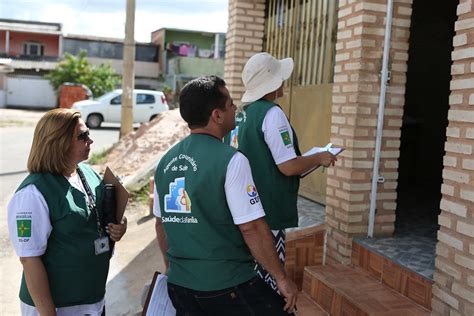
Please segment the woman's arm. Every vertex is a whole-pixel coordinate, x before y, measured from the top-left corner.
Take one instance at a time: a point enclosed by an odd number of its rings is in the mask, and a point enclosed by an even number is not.
[[[46,270],[40,257],[20,257],[20,262],[22,263],[27,287],[32,298],[36,308],[41,316],[56,316],[56,311],[51,294]]]

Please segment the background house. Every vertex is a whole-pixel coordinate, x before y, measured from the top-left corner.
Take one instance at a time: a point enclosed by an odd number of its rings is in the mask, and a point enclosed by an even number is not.
[[[123,75],[123,40],[119,39],[89,36],[79,35],[68,35],[64,37],[64,51],[77,56],[81,50],[87,51],[87,59],[91,64],[98,65],[105,63],[110,63],[112,67],[119,75]],[[136,42],[135,51],[135,88],[142,89],[163,90],[163,85],[159,78],[161,74],[159,55],[160,48],[157,44]]]
[[[87,59],[93,64],[110,63],[120,76],[123,72],[123,40],[119,39],[80,35],[62,35],[60,24],[40,22],[0,19],[0,106],[54,108],[57,104],[57,97],[48,80],[42,79],[44,75],[55,67],[65,52],[76,55],[82,50],[87,51]],[[137,42],[135,52],[135,88],[162,90],[167,86],[176,92],[189,80],[204,75],[216,74],[222,77],[224,72],[225,34],[163,28],[151,33],[152,42],[148,43]],[[27,88],[29,93],[23,93]]]
[[[182,86],[188,81],[200,76],[205,75],[217,74],[222,77],[224,69],[225,45],[225,33],[216,33],[166,28],[162,28],[152,32],[152,42],[161,47],[160,53],[161,67],[165,82],[170,87],[175,91],[179,91]]]
[[[62,47],[63,39],[61,31],[61,24],[55,23],[35,22],[4,19],[0,19],[0,52],[1,64],[9,69],[0,72],[0,108],[6,105],[13,106],[44,107],[56,107],[56,96],[53,89],[48,80],[43,79],[43,75],[55,67],[62,53]]]

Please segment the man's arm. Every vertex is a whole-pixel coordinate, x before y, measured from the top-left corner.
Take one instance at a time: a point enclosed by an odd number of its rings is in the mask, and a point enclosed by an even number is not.
[[[293,311],[295,306],[298,292],[296,285],[289,279],[278,257],[270,230],[264,218],[260,218],[243,224],[238,225],[243,237],[253,256],[276,280],[279,291],[284,297],[286,301],[284,308],[285,311]]]
[[[22,263],[27,287],[33,301],[40,315],[45,316],[56,316],[56,310],[51,294],[46,270],[40,257],[20,257],[20,262]]]
[[[158,242],[163,258],[166,270],[164,274],[168,274],[167,273],[169,266],[169,262],[166,255],[168,248],[167,238],[164,229],[161,219],[162,218],[156,217],[155,228]]]
[[[298,176],[315,167],[323,166],[327,167],[331,165],[337,160],[335,156],[328,152],[322,152],[307,156],[297,156],[294,146],[293,140],[291,140],[293,133],[291,126],[286,116],[281,108],[275,106],[269,110],[265,116],[262,126],[262,131],[264,135],[264,139],[280,172],[286,176]],[[282,136],[286,133],[288,140]]]
[[[278,169],[286,176],[291,176],[300,175],[309,170],[315,166],[322,166],[326,167],[330,166],[334,166],[335,161],[337,161],[337,157],[326,151],[307,156],[298,156],[292,159],[277,165]]]

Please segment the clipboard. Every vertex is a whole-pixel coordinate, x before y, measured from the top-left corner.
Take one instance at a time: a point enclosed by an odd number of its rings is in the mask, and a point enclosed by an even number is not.
[[[129,193],[126,189],[118,179],[109,167],[106,168],[103,178],[103,183],[110,184],[114,185],[116,194],[116,219],[117,223],[121,223],[128,201],[129,197]]]
[[[314,147],[307,151],[308,152],[303,153],[303,156],[307,156],[312,155],[318,153],[327,151],[336,156],[340,154],[345,149],[341,147],[332,147],[332,143],[328,143],[325,147]],[[302,178],[306,176],[313,171],[320,167],[321,166],[314,166],[299,176]]]

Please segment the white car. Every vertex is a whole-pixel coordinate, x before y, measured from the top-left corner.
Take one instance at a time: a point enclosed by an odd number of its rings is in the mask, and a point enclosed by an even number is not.
[[[121,103],[122,89],[116,89],[94,100],[83,100],[74,103],[72,107],[78,110],[89,128],[99,128],[103,122],[108,122],[121,123]],[[166,99],[163,92],[151,90],[144,90],[134,89],[133,106],[133,119],[134,123],[141,123],[150,121],[160,113],[169,109]]]

